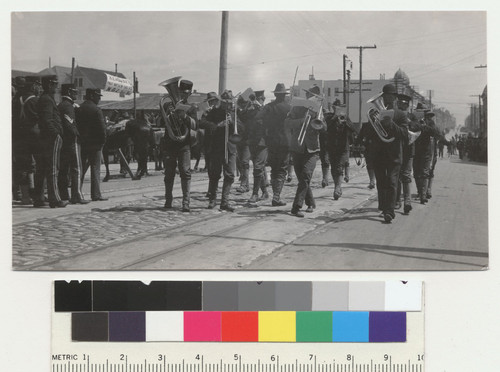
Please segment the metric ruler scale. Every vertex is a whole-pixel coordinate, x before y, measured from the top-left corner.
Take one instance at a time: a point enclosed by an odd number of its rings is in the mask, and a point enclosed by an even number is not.
[[[93,362],[89,355],[81,355],[86,360],[78,361],[71,360],[52,363],[52,372],[420,372],[424,371],[423,355],[416,355],[414,360],[401,361],[396,363],[392,361],[392,357],[386,354],[380,357],[381,361],[361,357],[362,362],[358,362],[355,354],[348,354],[344,356],[345,361],[318,362],[315,355],[311,363],[297,361],[281,363],[279,356],[273,356],[274,362],[269,362],[258,359],[256,363],[245,363],[240,356],[234,355],[238,359],[235,363],[221,361],[214,363],[204,363],[202,356],[199,363],[182,362],[173,364],[168,362],[165,355],[159,354],[155,360],[149,359],[129,361],[128,356],[122,355],[118,358],[123,360],[108,359],[98,363]]]

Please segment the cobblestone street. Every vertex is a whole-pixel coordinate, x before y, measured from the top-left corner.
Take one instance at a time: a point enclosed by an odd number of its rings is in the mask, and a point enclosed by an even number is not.
[[[488,261],[487,222],[487,188],[486,167],[479,164],[463,162],[453,159],[442,159],[438,164],[438,180],[435,192],[436,198],[426,206],[415,203],[411,216],[398,217],[392,224],[384,225],[376,208],[376,190],[369,190],[366,168],[357,166],[351,158],[351,181],[343,186],[343,196],[337,201],[332,201],[333,185],[321,188],[321,168],[317,165],[312,185],[317,207],[313,213],[307,213],[305,218],[290,216],[291,203],[297,187],[296,179],[285,185],[281,196],[288,206],[270,207],[270,200],[262,200],[255,204],[248,203],[251,192],[241,194],[236,191],[239,182],[234,183],[230,198],[237,210],[233,213],[207,209],[208,201],[205,195],[208,183],[207,173],[194,171],[192,178],[191,213],[181,213],[180,181],[175,182],[173,210],[164,210],[163,174],[159,171],[151,171],[150,175],[138,181],[117,177],[102,185],[103,193],[110,200],[55,209],[13,205],[13,267],[17,270],[113,270],[268,269],[370,269],[374,268],[431,269],[484,268]],[[88,193],[88,179],[84,185],[84,193]],[[414,234],[415,228],[428,234]],[[471,219],[470,211],[474,211],[475,217]]]

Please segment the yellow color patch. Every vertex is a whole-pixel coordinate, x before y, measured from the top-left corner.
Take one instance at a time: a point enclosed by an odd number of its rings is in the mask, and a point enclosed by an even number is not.
[[[296,342],[296,311],[259,311],[259,342]]]

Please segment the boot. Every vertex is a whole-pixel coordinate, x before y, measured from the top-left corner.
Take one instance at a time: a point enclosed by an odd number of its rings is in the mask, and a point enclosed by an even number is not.
[[[345,169],[345,173],[344,180],[347,184],[348,183],[350,179],[349,172],[349,168],[351,167],[346,166]]]
[[[189,179],[181,179],[181,186],[183,195],[182,204],[182,212],[190,212],[190,186],[191,180]]]
[[[248,179],[249,173],[249,169],[247,168],[245,168],[241,170],[240,181],[240,185],[237,190],[237,192],[244,193],[248,192],[249,190],[249,177]]]
[[[30,205],[34,202],[33,201],[30,196],[29,187],[29,185],[27,184],[25,185],[20,185],[21,197],[21,204],[24,205]]]
[[[429,178],[428,180],[427,191],[426,195],[427,199],[431,199],[432,197],[432,188],[433,178]]]
[[[172,193],[174,180],[173,179],[171,180],[166,180],[164,181],[165,187],[165,201],[164,208],[167,209],[171,209],[172,207],[173,196]]]
[[[415,178],[415,182],[417,191],[416,198],[417,199],[419,200],[420,199],[421,191],[421,179],[419,178]]]
[[[256,194],[252,194],[252,195],[248,201],[248,203],[256,203],[259,199],[258,195]]]
[[[401,207],[401,193],[402,183],[399,181],[398,180],[397,192],[396,196],[395,209],[400,209]]]
[[[341,177],[342,177],[341,175],[337,175],[336,177],[335,175],[334,182],[335,186],[333,196],[334,200],[338,200],[341,196],[342,195],[341,182],[342,182]]]
[[[230,206],[229,201],[230,190],[231,188],[232,182],[229,181],[225,179],[223,183],[221,199],[220,209],[232,212],[234,211],[234,207]]]
[[[249,201],[251,203],[258,201],[259,188],[260,189],[261,189],[263,181],[263,178],[260,176],[254,176],[254,180],[252,192],[252,195]]]
[[[427,195],[428,179],[421,179],[421,184],[420,203],[423,204],[424,204],[428,202]]]
[[[273,191],[272,207],[273,206],[285,206],[286,202],[280,200],[280,196],[283,185],[283,184],[282,180],[278,179],[271,179],[271,184]]]
[[[410,183],[404,183],[403,186],[404,209],[404,214],[406,215],[410,214],[409,213],[412,209],[411,202],[411,198]]]
[[[369,181],[370,179],[369,183],[368,188],[372,189],[375,188],[375,173],[374,169],[368,169]]]
[[[267,189],[267,181],[266,183],[265,179],[264,177],[261,181],[261,185],[260,188],[262,192],[261,200],[265,200],[269,198],[269,195]]]
[[[322,188],[324,188],[329,185],[328,178],[328,173],[329,167],[322,167],[322,177],[323,175],[321,186],[322,184]]]

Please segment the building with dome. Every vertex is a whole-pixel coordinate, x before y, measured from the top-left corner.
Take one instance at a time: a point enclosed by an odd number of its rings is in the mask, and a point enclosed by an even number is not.
[[[366,103],[370,98],[381,92],[384,85],[391,83],[395,85],[399,93],[403,93],[412,96],[415,107],[417,102],[423,102],[427,107],[431,107],[428,99],[416,91],[410,84],[410,80],[407,74],[400,68],[399,68],[392,79],[386,79],[384,74],[380,74],[379,79],[367,79],[362,81],[361,96],[361,111],[359,101],[359,80],[352,79],[349,83],[349,87],[346,91],[346,111],[358,130],[363,122],[367,122],[367,112],[373,105]],[[324,107],[330,108],[337,99],[344,104],[344,83],[343,79],[331,80],[321,80],[315,79],[314,74],[310,74],[308,80],[299,80],[298,85],[290,90],[297,96],[305,98],[305,89],[309,89],[314,85],[319,86],[325,99]]]

